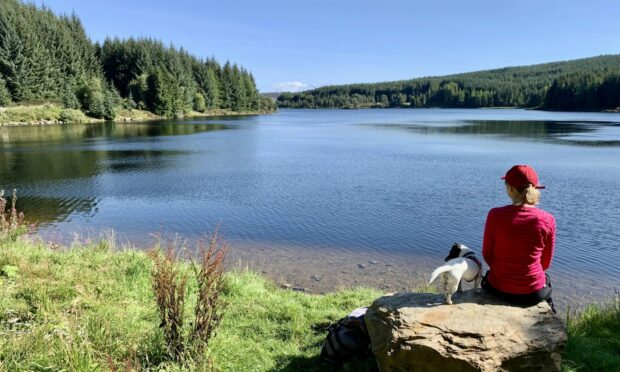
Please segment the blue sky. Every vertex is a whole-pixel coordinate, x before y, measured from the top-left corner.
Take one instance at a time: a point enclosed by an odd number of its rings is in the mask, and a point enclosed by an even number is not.
[[[255,76],[259,90],[263,92],[302,89],[331,84],[386,81],[470,71],[507,66],[531,64],[599,55],[620,53],[620,1],[526,0],[501,1],[475,0],[394,1],[336,0],[248,0],[175,0],[44,0],[45,4],[58,13],[77,12],[91,39],[101,41],[107,37],[149,36],[183,47],[195,55],[205,57],[213,56],[222,63],[228,60],[248,68]]]

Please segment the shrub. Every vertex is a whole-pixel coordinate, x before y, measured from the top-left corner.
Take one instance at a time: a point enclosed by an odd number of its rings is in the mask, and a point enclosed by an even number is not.
[[[87,80],[83,80],[81,83],[77,93],[77,97],[81,105],[81,108],[90,116],[96,118],[102,118],[108,120],[113,120],[116,115],[115,108],[122,102],[119,93],[111,86],[97,78],[92,78]]]
[[[193,109],[196,111],[200,112],[204,112],[206,108],[206,102],[204,97],[201,93],[197,93],[194,95],[193,104]]]
[[[86,122],[89,120],[86,116],[82,111],[74,109],[63,109],[60,113],[60,120],[64,123],[81,123]]]
[[[216,230],[210,237],[208,246],[201,242],[199,244],[199,262],[192,261],[192,265],[195,275],[198,289],[197,300],[194,311],[195,320],[191,339],[195,340],[197,351],[202,351],[207,345],[215,330],[218,326],[223,316],[223,310],[226,304],[221,297],[222,292],[224,288],[224,280],[223,276],[224,270],[223,263],[229,247],[227,244],[221,241]]]
[[[216,230],[208,239],[208,245],[203,241],[199,242],[196,259],[189,257],[197,289],[192,321],[186,322],[185,316],[186,296],[188,285],[188,272],[184,272],[176,259],[174,245],[167,248],[164,253],[158,248],[151,251],[150,255],[154,262],[152,273],[152,286],[155,296],[161,320],[160,326],[163,330],[165,342],[169,355],[177,361],[183,360],[188,353],[200,356],[219,325],[223,315],[223,310],[226,304],[221,296],[224,288],[224,261],[229,246],[220,239]],[[183,327],[189,323],[191,327]]]
[[[97,118],[104,118],[104,102],[105,98],[102,85],[100,80],[96,78],[90,78],[92,79],[82,81],[77,93],[78,100],[80,101],[81,107],[88,115]]]
[[[168,248],[164,253],[155,251],[151,252],[154,263],[152,274],[153,284],[153,289],[158,307],[161,321],[160,326],[163,330],[168,353],[176,360],[180,360],[183,358],[185,345],[183,334],[183,326],[185,295],[187,287],[187,283],[188,277],[186,273],[181,273],[172,248]]]

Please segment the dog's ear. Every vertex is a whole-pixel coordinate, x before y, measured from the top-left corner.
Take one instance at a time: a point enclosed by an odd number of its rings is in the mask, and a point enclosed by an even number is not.
[[[445,259],[445,261],[449,261],[451,259],[456,258],[460,256],[461,248],[459,244],[457,243],[455,243],[452,247],[449,254]]]

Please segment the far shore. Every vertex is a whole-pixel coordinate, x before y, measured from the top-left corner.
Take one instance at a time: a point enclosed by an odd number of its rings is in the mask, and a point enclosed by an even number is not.
[[[479,109],[484,110],[503,110],[514,109],[538,111],[559,112],[578,112],[611,113],[620,113],[620,107],[613,109],[609,109],[597,111],[576,111],[554,110],[548,108],[536,107],[499,106],[477,107],[439,107],[434,106],[432,107],[416,107],[412,109],[425,109],[429,110],[438,109],[454,109],[477,110]],[[368,105],[364,106],[353,106],[331,107],[291,107],[281,106],[277,109],[285,109],[296,110],[300,109],[304,110],[371,110],[394,109],[411,110],[411,106],[388,107],[377,105]]]

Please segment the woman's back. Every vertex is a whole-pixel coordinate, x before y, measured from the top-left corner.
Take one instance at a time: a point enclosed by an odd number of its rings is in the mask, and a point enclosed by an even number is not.
[[[492,269],[489,276],[489,280],[494,287],[503,292],[519,294],[527,294],[541,289],[545,284],[545,270],[549,267],[553,253],[555,230],[555,219],[550,213],[531,206],[524,206],[508,205],[503,207],[493,208],[488,214],[483,243],[483,255],[486,261]]]

